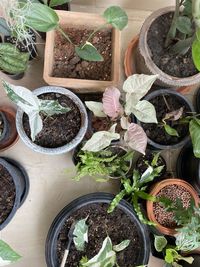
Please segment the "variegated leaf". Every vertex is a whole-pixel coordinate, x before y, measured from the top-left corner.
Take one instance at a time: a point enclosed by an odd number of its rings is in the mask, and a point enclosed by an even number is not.
[[[85,101],[85,104],[89,110],[93,112],[93,114],[97,117],[105,117],[107,116],[103,110],[103,104],[99,102],[91,101]]]

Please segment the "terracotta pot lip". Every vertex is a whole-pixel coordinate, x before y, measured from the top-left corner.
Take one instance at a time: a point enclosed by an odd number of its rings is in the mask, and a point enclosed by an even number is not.
[[[163,8],[162,8],[155,11],[145,20],[140,31],[139,40],[139,51],[143,58],[144,58],[145,62],[146,65],[153,74],[159,74],[159,78],[158,79],[162,81],[164,83],[175,87],[188,86],[196,84],[200,81],[200,73],[198,73],[192,76],[182,78],[178,77],[171,76],[165,73],[160,69],[157,66],[153,61],[151,57],[151,52],[148,46],[147,41],[147,37],[149,29],[153,22],[154,21],[160,16],[175,10],[175,6],[171,6]]]
[[[150,195],[156,196],[163,188],[169,185],[180,185],[184,187],[190,193],[194,200],[197,206],[200,200],[198,194],[194,188],[187,182],[178,178],[168,178],[170,179],[166,179],[155,184],[150,192]],[[158,223],[154,215],[153,210],[153,202],[148,200],[146,204],[147,208],[148,219],[156,223],[157,225],[155,226],[161,233],[172,236],[176,234],[178,232],[174,229],[176,228],[171,228],[165,227]]]
[[[139,39],[139,35],[134,36],[133,38],[128,45],[128,46],[125,52],[124,63],[124,68],[126,77],[128,77],[134,74],[133,65],[133,51],[138,45]]]

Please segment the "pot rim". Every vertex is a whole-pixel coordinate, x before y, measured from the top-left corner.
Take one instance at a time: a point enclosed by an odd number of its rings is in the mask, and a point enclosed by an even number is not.
[[[195,205],[198,206],[200,200],[198,194],[194,188],[187,182],[178,178],[169,178],[155,184],[154,185],[150,192],[150,195],[156,196],[163,188],[169,185],[180,185],[184,187],[190,193],[193,198],[195,202]],[[174,229],[176,228],[170,228],[162,226],[160,223],[158,223],[154,215],[153,210],[153,202],[148,200],[146,203],[147,210],[147,214],[149,219],[157,224],[155,227],[163,234],[165,235],[169,235],[173,236],[178,232]]]
[[[165,73],[160,69],[157,66],[153,61],[151,57],[151,52],[148,46],[147,41],[147,37],[149,29],[154,21],[159,17],[165,14],[175,10],[175,6],[171,6],[163,8],[162,8],[155,11],[145,20],[140,31],[139,40],[139,44],[138,49],[139,47],[139,52],[142,56],[144,58],[145,64],[151,72],[155,75],[155,74],[159,74],[158,80],[162,81],[164,83],[174,87],[187,86],[193,85],[199,83],[200,79],[200,73],[198,73],[192,76],[182,78],[173,76],[171,76]]]
[[[88,119],[86,110],[81,100],[73,93],[69,90],[62,87],[50,86],[45,86],[34,90],[33,93],[38,96],[39,95],[47,93],[57,93],[65,95],[71,99],[76,105],[79,109],[81,117],[81,127],[75,138],[70,142],[63,146],[55,148],[50,148],[42,147],[34,143],[26,134],[23,127],[23,115],[24,113],[22,109],[20,108],[17,109],[16,122],[17,130],[23,142],[30,148],[36,152],[37,152],[50,155],[54,155],[66,153],[70,151],[74,148],[81,142],[84,137],[87,130],[88,124]]]

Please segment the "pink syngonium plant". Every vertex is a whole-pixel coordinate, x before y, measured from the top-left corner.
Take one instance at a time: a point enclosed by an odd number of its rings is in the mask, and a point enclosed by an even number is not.
[[[149,90],[156,79],[158,75],[152,75],[136,74],[131,76],[124,82],[123,89],[125,93],[125,101],[124,108],[120,102],[121,93],[118,89],[114,87],[110,87],[106,89],[103,95],[102,104],[101,102],[87,101],[85,103],[89,110],[93,112],[95,116],[100,117],[109,117],[113,123],[113,124],[109,131],[101,131],[94,133],[90,140],[89,139],[81,150],[86,150],[96,152],[105,148],[110,145],[113,140],[119,140],[120,138],[122,143],[131,149],[139,152],[145,154],[147,143],[147,138],[146,134],[141,126],[137,124],[130,121],[130,115],[134,114],[137,118],[139,120],[146,123],[157,123],[156,114],[154,106],[149,102],[141,99]],[[120,134],[115,132],[116,126],[120,122],[122,130]]]

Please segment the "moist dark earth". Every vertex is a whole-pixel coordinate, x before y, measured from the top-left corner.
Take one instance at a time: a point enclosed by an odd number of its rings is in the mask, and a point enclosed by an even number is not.
[[[12,178],[8,171],[1,165],[0,166],[0,225],[5,221],[11,212],[12,210],[14,205],[16,192],[15,191],[15,186]]]
[[[176,40],[173,44],[166,48],[164,46],[167,34],[169,30],[172,21],[173,13],[174,12],[170,12],[159,17],[153,22],[148,32],[147,38],[147,42],[150,50],[152,54],[152,59],[154,62],[163,72],[175,77],[180,77],[180,78],[192,76],[198,73],[198,71],[194,65],[192,58],[192,54],[191,49],[184,55],[177,55],[170,53],[170,49],[176,42]]]
[[[71,99],[64,95],[60,94],[51,93],[47,93],[39,96],[40,99],[51,100],[58,100],[60,104],[64,107],[69,107],[71,110],[68,112],[63,114],[59,114],[51,116],[46,116],[45,114],[41,113],[43,124],[43,128],[41,132],[36,136],[34,143],[40,146],[48,148],[53,148],[60,147],[67,144],[75,138],[79,131],[81,127],[81,115],[79,110],[75,103]],[[27,114],[24,114],[23,119],[23,126],[26,133],[30,139],[30,128]]]
[[[74,213],[68,218],[64,224],[58,237],[57,250],[58,259],[59,263],[61,262],[66,244],[68,242],[67,238],[68,232],[70,228],[74,221],[86,218],[89,215],[87,222],[89,227],[88,238],[89,242],[86,244],[84,252],[78,252],[75,248],[74,244],[72,243],[67,261],[65,267],[77,267],[82,256],[86,256],[90,259],[98,253],[102,246],[104,239],[109,235],[114,245],[118,244],[122,241],[126,239],[132,240],[126,249],[121,252],[117,253],[117,261],[120,267],[132,267],[140,264],[137,261],[140,253],[142,249],[140,242],[140,238],[138,234],[137,229],[135,225],[125,213],[119,209],[116,209],[113,213],[109,214],[107,212],[108,204],[90,204]]]
[[[160,191],[157,195],[157,197],[165,197],[175,202],[177,198],[181,200],[183,205],[183,207],[188,208],[190,204],[191,198],[192,197],[190,193],[183,186],[179,185],[175,185],[171,184],[173,185],[168,185],[162,189]],[[158,223],[165,227],[174,228],[177,226],[173,218],[174,215],[173,212],[169,212],[165,211],[165,209],[159,202],[155,202],[154,204],[153,202],[153,212]]]
[[[105,29],[100,31],[95,34],[90,41],[95,46],[98,51],[103,57],[105,61],[99,62],[91,62],[80,59],[75,52],[75,46],[69,43],[61,34],[57,32],[56,34],[54,52],[54,60],[53,71],[52,76],[55,77],[85,79],[95,80],[110,81],[111,79],[112,52],[112,31],[109,29]],[[87,39],[89,35],[92,31],[87,29],[67,28],[62,29],[67,33],[74,44],[77,45],[83,44]]]
[[[173,95],[167,95],[166,93],[163,98],[163,95],[157,96],[153,99],[149,100],[154,106],[156,110],[156,114],[158,122],[158,124],[146,123],[142,123],[142,126],[148,137],[153,141],[159,144],[166,145],[171,145],[179,143],[182,139],[188,135],[189,131],[188,123],[184,124],[181,124],[175,121],[171,121],[167,120],[167,124],[176,129],[180,137],[172,136],[166,133],[164,127],[160,124],[162,123],[162,119],[165,117],[166,113],[177,110],[182,107],[184,107],[183,115],[182,116],[183,118],[192,114],[187,113],[191,111],[188,105],[182,100],[177,97]],[[164,97],[165,97],[166,100],[170,109],[169,110],[164,100]]]

